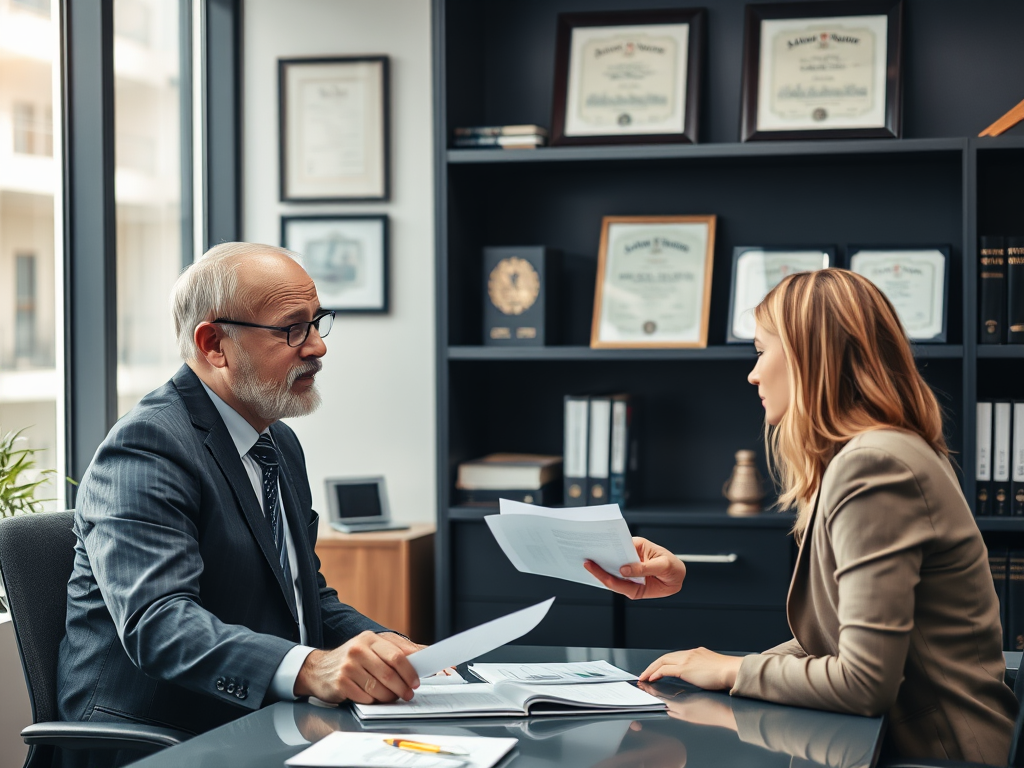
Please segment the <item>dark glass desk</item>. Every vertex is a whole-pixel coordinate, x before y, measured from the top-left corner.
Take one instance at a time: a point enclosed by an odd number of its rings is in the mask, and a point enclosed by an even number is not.
[[[706,692],[674,682],[656,684],[651,691],[667,700],[669,713],[570,717],[498,718],[431,720],[362,724],[347,707],[329,709],[305,703],[278,703],[133,764],[140,768],[201,767],[234,768],[280,768],[284,761],[335,730],[515,737],[520,741],[507,764],[515,768],[537,767],[610,768],[641,766],[648,768],[676,768],[785,767],[793,763],[831,768],[873,768],[880,749],[884,726],[883,718],[863,718],[765,703]],[[483,661],[555,662],[603,659],[639,675],[662,651],[528,646],[507,646],[479,659]]]

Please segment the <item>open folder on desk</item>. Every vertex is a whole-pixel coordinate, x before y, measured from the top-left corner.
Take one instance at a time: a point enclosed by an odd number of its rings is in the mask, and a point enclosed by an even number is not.
[[[617,576],[622,565],[640,562],[627,525],[617,504],[565,509],[552,509],[501,499],[500,514],[486,516],[485,520],[503,552],[520,572],[552,577],[607,589],[583,567],[584,560],[591,560],[607,572]],[[636,583],[643,583],[643,578],[632,578]]]

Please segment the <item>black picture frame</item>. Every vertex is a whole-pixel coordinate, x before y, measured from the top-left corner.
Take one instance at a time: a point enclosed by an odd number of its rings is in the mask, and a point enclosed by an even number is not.
[[[303,265],[314,280],[322,307],[339,313],[358,314],[385,314],[390,311],[389,220],[386,214],[343,215],[324,214],[281,216],[281,246],[298,253],[303,257]],[[371,237],[376,248],[366,257],[368,261],[376,254],[372,264],[365,265],[366,290],[357,290],[362,286],[348,286],[349,298],[345,298],[346,286],[337,284],[358,278],[359,264],[344,264],[346,241],[321,244],[325,234],[331,236],[346,232],[354,243],[365,242]]]
[[[752,344],[752,338],[740,337],[735,333],[734,324],[734,316],[737,306],[737,272],[740,259],[744,254],[754,251],[769,253],[809,253],[819,252],[825,255],[829,261],[821,268],[834,267],[837,263],[837,248],[833,245],[802,244],[790,246],[737,246],[733,248],[729,306],[726,329],[726,344]]]
[[[854,244],[846,244],[845,251],[844,267],[852,271],[852,261],[854,256],[862,252],[908,252],[939,251],[944,257],[943,275],[941,332],[929,337],[916,337],[908,332],[908,336],[913,344],[943,344],[948,342],[948,328],[951,246],[947,244],[933,244],[929,243],[920,245]]]
[[[279,162],[279,196],[281,202],[310,203],[335,202],[369,202],[386,201],[390,199],[390,146],[391,138],[390,115],[390,90],[389,57],[384,55],[363,56],[315,57],[278,59]],[[366,64],[378,65],[380,69],[379,96],[380,113],[374,117],[379,121],[379,134],[375,136],[380,157],[373,159],[374,178],[380,180],[363,191],[324,193],[301,193],[291,182],[291,169],[296,163],[295,159],[289,160],[291,138],[295,132],[289,109],[290,94],[288,86],[289,72],[298,70],[304,67],[319,67],[323,65],[334,65],[341,72],[347,67],[356,67]]]
[[[843,0],[839,2],[797,2],[774,4],[751,4],[746,6],[742,76],[741,128],[741,141],[877,138],[899,138],[902,134],[902,40],[903,0]],[[758,130],[758,97],[761,50],[761,22],[771,20],[820,18],[880,15],[887,16],[884,125],[876,127],[824,129]]]
[[[554,95],[550,144],[554,146],[673,143],[697,143],[699,127],[700,90],[704,75],[703,71],[706,31],[706,10],[702,8],[688,9],[666,9],[639,11],[617,11],[559,14],[557,23]],[[685,92],[682,96],[685,107],[682,132],[658,134],[620,134],[573,136],[566,136],[566,105],[569,89],[571,46],[573,29],[583,27],[679,24],[689,24]]]

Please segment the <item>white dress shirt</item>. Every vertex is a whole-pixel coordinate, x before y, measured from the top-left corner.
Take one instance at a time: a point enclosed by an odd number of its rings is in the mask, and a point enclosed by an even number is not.
[[[293,585],[301,642],[285,655],[275,673],[270,690],[278,700],[295,700],[294,687],[298,674],[306,658],[314,649],[305,645],[307,638],[295,546],[284,510],[284,500],[278,480],[279,509],[283,526],[290,569],[293,576]],[[261,436],[241,415],[225,402],[203,382],[201,382],[225,424],[238,452],[261,508],[266,516],[265,502],[262,487],[262,469],[249,452]]]

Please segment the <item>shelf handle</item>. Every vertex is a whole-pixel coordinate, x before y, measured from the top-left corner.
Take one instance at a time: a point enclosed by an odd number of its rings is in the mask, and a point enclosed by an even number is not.
[[[685,563],[706,563],[729,564],[737,562],[740,557],[734,553],[713,555],[707,554],[676,554],[674,555]]]

